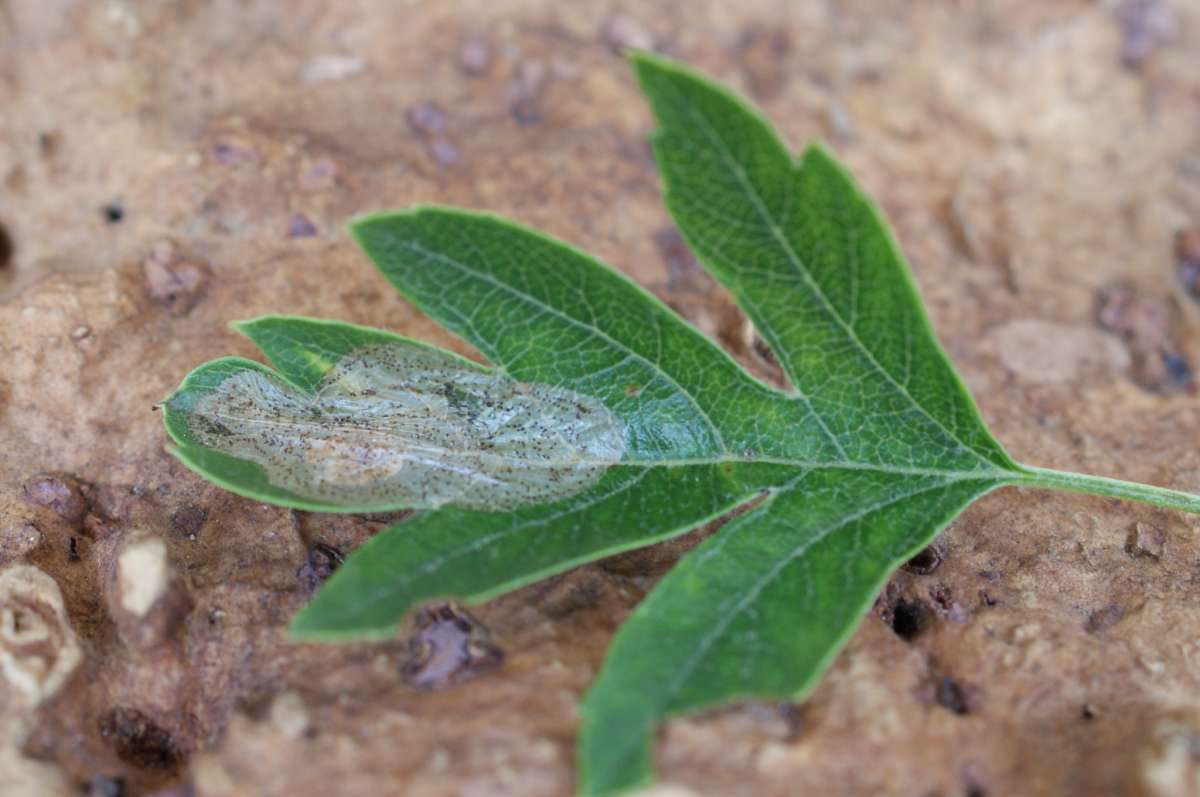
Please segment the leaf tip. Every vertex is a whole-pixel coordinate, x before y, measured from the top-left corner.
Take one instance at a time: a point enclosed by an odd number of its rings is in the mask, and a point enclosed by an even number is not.
[[[636,70],[644,68],[650,69],[655,68],[658,64],[668,62],[669,60],[650,51],[641,49],[631,49],[626,52],[626,57],[631,66]]]
[[[409,212],[405,210],[385,210],[359,214],[354,216],[346,223],[346,227],[352,237],[357,238],[360,233],[365,229],[373,225],[381,220],[391,218],[401,214]]]
[[[276,316],[270,315],[262,315],[249,319],[230,321],[228,324],[229,329],[253,340],[253,331],[263,322]]]
[[[480,215],[456,208],[429,203],[416,203],[406,208],[366,213],[355,216],[347,224],[347,229],[354,242],[374,261],[378,264],[378,254],[389,246],[390,241],[419,229],[423,222],[455,216]]]
[[[270,360],[270,353],[265,345],[266,339],[274,332],[278,332],[285,326],[291,324],[317,325],[327,323],[322,320],[287,314],[269,313],[247,319],[228,322],[229,328],[252,341]]]
[[[655,95],[658,83],[672,77],[695,77],[692,73],[683,65],[667,57],[651,52],[643,50],[634,50],[627,55],[627,59],[644,94],[651,98]]]

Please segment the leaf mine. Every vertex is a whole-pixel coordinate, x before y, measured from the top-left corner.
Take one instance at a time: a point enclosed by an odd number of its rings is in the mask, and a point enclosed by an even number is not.
[[[198,444],[260,465],[271,484],[307,498],[343,505],[404,504],[418,509],[445,506],[498,511],[566,498],[594,484],[624,453],[623,424],[599,400],[564,389],[517,381],[434,350],[398,342],[356,349],[339,359],[311,394],[302,393],[282,380],[253,369],[235,372],[197,401],[188,416],[188,429]]]

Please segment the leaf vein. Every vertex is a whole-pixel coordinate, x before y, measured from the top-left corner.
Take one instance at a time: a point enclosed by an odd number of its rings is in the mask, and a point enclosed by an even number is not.
[[[718,448],[725,453],[728,449],[721,432],[708,414],[693,395],[657,364],[611,336],[600,328],[587,324],[492,276],[472,269],[468,266],[442,254],[427,249],[414,241],[402,241],[398,244],[430,261],[437,262],[496,286],[518,299],[528,302],[541,312],[552,316],[571,325],[579,327],[605,340],[614,347],[646,365],[679,391],[689,402],[710,431]]]

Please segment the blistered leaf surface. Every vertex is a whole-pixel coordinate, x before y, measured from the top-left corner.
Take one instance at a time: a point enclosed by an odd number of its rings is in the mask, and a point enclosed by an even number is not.
[[[560,388],[520,383],[496,372],[482,370],[430,349],[391,343],[347,353],[328,372],[311,395],[259,371],[247,370],[231,375],[196,403],[187,420],[194,439],[202,445],[260,465],[271,483],[305,497],[346,505],[401,503],[420,509],[445,505],[505,511],[527,503],[556,501],[590,486],[621,457],[624,448],[622,427],[613,414],[595,399]]]

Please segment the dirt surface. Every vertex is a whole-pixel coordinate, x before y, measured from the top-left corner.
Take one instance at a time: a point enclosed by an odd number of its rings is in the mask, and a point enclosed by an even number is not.
[[[646,139],[651,117],[617,51],[640,44],[680,57],[750,94],[795,145],[821,136],[846,160],[893,220],[939,332],[998,436],[1018,459],[1200,491],[1200,409],[1190,376],[1200,354],[1192,293],[1200,281],[1200,205],[1200,9],[1195,2],[768,2],[234,2],[7,0],[0,7],[0,567],[0,794],[550,796],[570,793],[577,700],[595,673],[614,629],[677,554],[675,545],[588,566],[466,612],[433,606],[390,643],[325,647],[288,644],[283,626],[344,554],[395,518],[320,516],[255,504],[208,485],[171,459],[154,405],[195,365],[214,356],[255,352],[225,324],[266,312],[304,313],[382,327],[467,351],[395,295],[346,237],[342,223],[355,213],[431,200],[502,212],[593,251],[656,292],[760,373],[769,369],[736,311],[687,256],[664,212]],[[1200,793],[1200,519],[1100,499],[1005,490],[980,501],[893,582],[807,704],[748,704],[668,723],[658,753],[662,795],[1184,795]]]

